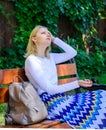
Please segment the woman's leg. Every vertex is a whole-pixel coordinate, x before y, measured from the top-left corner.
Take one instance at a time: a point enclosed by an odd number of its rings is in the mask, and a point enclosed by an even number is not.
[[[47,107],[49,114],[48,118],[51,119],[56,119],[58,120],[67,122],[71,127],[76,128],[86,129],[87,128],[98,128],[103,129],[101,128],[106,128],[106,91],[100,90],[96,90],[98,91],[94,91],[77,94],[69,96],[65,96],[64,94],[58,94],[52,95],[46,94],[42,96],[42,100],[44,101],[47,106]]]

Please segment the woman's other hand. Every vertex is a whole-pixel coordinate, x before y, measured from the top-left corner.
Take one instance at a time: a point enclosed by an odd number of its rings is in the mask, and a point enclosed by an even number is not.
[[[93,83],[91,80],[87,79],[83,80],[78,80],[78,81],[79,86],[86,87],[84,88],[88,87],[92,87]]]

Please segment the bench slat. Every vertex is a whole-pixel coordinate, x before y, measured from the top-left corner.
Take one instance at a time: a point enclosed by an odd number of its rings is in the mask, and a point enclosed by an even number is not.
[[[62,76],[73,75],[77,74],[76,70],[76,66],[75,63],[71,63],[73,64],[63,64],[57,65],[57,70],[58,76]]]
[[[26,76],[25,75],[25,70],[22,68],[15,68],[17,69],[12,69],[0,70],[0,84],[9,84],[13,81],[13,77],[16,75],[20,75],[23,79],[23,80],[27,81],[25,80],[28,80]],[[57,70],[58,76],[62,76],[73,75],[77,74],[76,70],[76,66],[73,62],[73,64],[65,64],[57,65]],[[15,80],[19,82],[19,79]]]
[[[21,125],[12,125],[0,126],[0,128],[71,128],[67,123],[63,123],[58,121],[50,120],[44,120],[41,122],[30,125],[25,125],[27,126]]]
[[[64,129],[68,128],[73,129],[66,123],[60,123],[62,124],[58,124],[51,127],[52,128],[66,128]]]
[[[9,96],[9,91],[7,90],[10,90],[6,87],[7,88],[0,88],[0,104],[8,102]]]
[[[58,80],[58,84],[63,84],[75,81],[76,79],[77,81],[77,77],[74,77],[72,78],[60,79]]]
[[[13,77],[16,75],[20,75],[23,79],[23,80],[27,80],[27,77],[25,76],[25,72],[23,68],[15,68],[17,69],[12,69],[0,70],[0,84],[9,84],[13,81]],[[19,79],[16,79],[16,81],[19,81]]]
[[[51,127],[56,125],[59,124],[60,126],[61,122],[52,120],[45,120],[39,123],[34,124],[26,126],[26,128],[51,128]]]

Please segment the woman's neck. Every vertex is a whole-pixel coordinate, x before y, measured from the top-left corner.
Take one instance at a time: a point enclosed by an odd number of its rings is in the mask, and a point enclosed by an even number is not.
[[[42,58],[46,57],[45,54],[45,49],[40,47],[37,49],[37,56],[38,56]]]

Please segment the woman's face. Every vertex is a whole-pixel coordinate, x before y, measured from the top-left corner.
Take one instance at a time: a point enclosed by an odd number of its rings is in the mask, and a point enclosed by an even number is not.
[[[35,42],[39,47],[39,45],[42,46],[46,47],[50,46],[51,42],[51,34],[48,30],[47,28],[40,28],[37,33],[35,38],[36,42]]]

